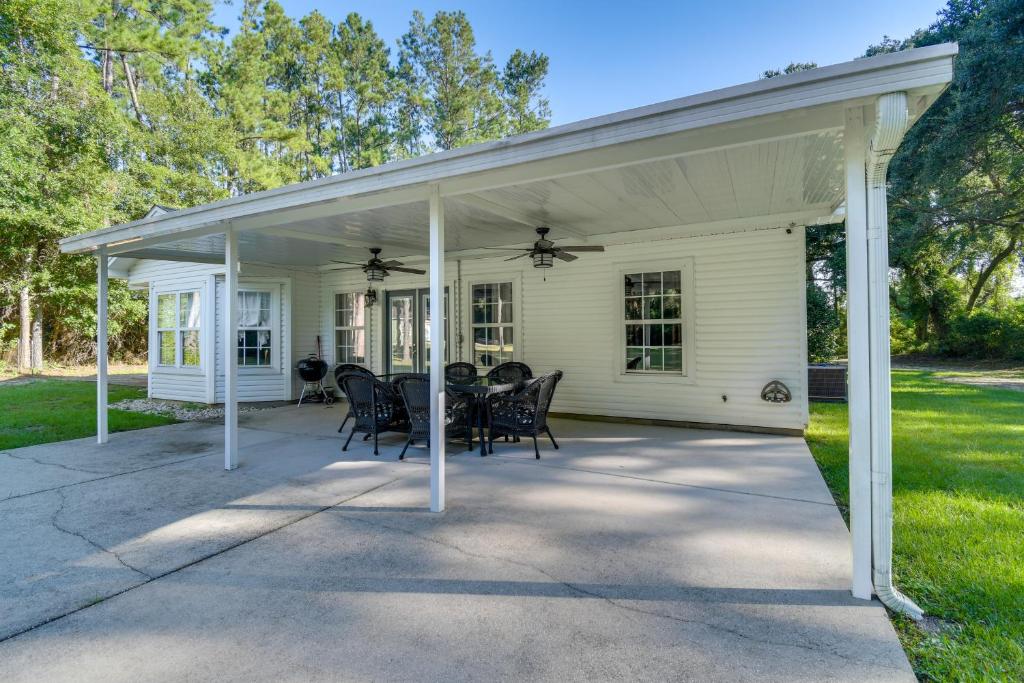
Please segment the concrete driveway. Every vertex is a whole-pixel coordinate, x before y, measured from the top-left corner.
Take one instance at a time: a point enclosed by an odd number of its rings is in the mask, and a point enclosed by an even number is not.
[[[317,405],[282,408],[243,416],[241,435],[243,466],[233,473],[221,470],[221,429],[218,425],[182,424],[114,435],[104,448],[85,440],[20,449],[0,456],[0,680],[585,680],[915,680],[882,606],[852,599],[848,592],[848,532],[802,440],[794,438],[566,421],[554,422],[561,451],[545,446],[536,462],[530,444],[497,444],[495,456],[483,458],[452,445],[448,465],[449,510],[441,516],[428,513],[428,469],[421,449],[398,463],[399,436],[384,439],[379,459],[362,442],[343,458],[335,429],[342,411]]]

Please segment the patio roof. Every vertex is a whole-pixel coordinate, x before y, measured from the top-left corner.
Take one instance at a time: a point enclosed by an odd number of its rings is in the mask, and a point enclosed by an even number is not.
[[[428,241],[428,194],[436,187],[443,199],[446,219],[445,250],[471,256],[482,247],[528,244],[537,225],[551,226],[553,238],[609,243],[647,239],[666,229],[676,236],[722,232],[766,225],[808,224],[836,219],[845,200],[844,145],[845,112],[888,92],[906,91],[911,123],[934,101],[950,81],[956,45],[945,44],[863,59],[704,93],[527,134],[174,211],[68,238],[60,243],[64,252],[90,252],[106,244],[110,256],[224,263],[224,231],[229,227],[237,233],[241,261],[325,268],[370,246],[381,246],[388,258],[425,255]]]

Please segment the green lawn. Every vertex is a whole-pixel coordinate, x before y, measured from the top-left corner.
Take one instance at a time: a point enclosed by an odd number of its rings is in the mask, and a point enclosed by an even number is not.
[[[902,617],[894,620],[917,675],[926,680],[1024,680],[1024,392],[959,385],[940,381],[929,372],[897,371],[893,372],[894,568],[897,585],[927,612],[947,623],[935,632],[925,632]],[[807,441],[838,503],[846,505],[848,493],[846,405],[813,403]]]
[[[94,382],[53,380],[37,380],[22,384],[0,384],[0,450],[96,435],[96,387]],[[111,432],[132,430],[176,422],[173,418],[111,409],[109,413],[109,427]],[[109,385],[109,399],[111,403],[130,398],[145,398],[145,390],[133,387]]]

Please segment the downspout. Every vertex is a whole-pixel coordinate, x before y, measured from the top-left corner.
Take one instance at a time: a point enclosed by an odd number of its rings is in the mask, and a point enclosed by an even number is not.
[[[886,174],[890,161],[909,126],[909,118],[906,93],[899,92],[882,95],[877,101],[874,128],[870,139],[866,172],[868,221],[867,231],[868,249],[870,358],[870,397],[873,583],[876,595],[888,608],[917,620],[924,618],[922,609],[895,588],[892,578],[892,536],[893,516],[892,493],[892,458],[888,239]]]

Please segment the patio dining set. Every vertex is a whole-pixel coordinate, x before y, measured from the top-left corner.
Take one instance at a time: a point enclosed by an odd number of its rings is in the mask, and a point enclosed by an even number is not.
[[[564,373],[557,371],[535,377],[530,367],[522,362],[505,362],[481,374],[473,363],[455,362],[445,367],[445,417],[446,433],[453,437],[464,436],[468,451],[473,449],[474,427],[477,431],[481,457],[493,453],[495,439],[519,442],[521,437],[532,436],[536,459],[541,458],[537,437],[546,434],[556,450],[558,446],[548,424],[547,417],[554,391]],[[363,441],[374,440],[374,455],[379,455],[378,435],[391,432],[406,433],[407,439],[398,458],[403,460],[409,446],[419,440],[429,445],[431,420],[430,413],[430,379],[427,373],[398,373],[377,375],[367,368],[354,364],[339,364],[334,371],[336,383],[348,401],[348,411],[337,432],[342,433],[351,418],[353,425],[342,449],[347,450],[355,433],[363,434]]]

